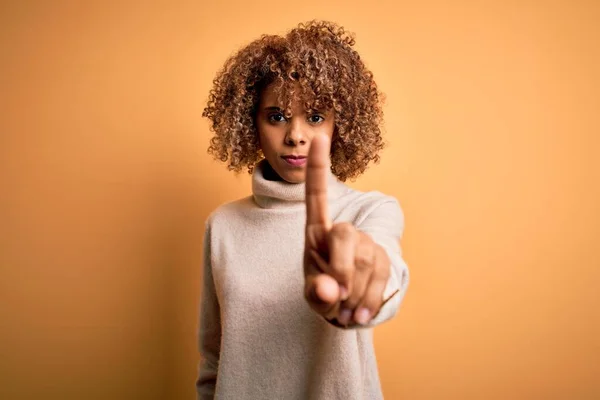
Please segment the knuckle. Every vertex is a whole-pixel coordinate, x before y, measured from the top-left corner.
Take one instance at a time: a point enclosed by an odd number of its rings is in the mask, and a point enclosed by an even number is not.
[[[355,256],[355,263],[357,268],[364,269],[368,268],[371,264],[371,261],[372,257],[365,252],[359,250]]]
[[[357,268],[362,269],[367,269],[373,266],[374,258],[374,254],[372,248],[369,246],[359,246],[355,254],[355,263]]]
[[[349,238],[353,236],[354,234],[354,228],[351,223],[344,222],[346,223],[340,223],[333,226],[331,231],[331,235],[338,238]]]

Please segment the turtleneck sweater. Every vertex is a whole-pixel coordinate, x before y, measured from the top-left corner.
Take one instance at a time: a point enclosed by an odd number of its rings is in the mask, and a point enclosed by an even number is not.
[[[264,173],[270,167],[263,159],[252,174],[252,195],[221,206],[211,213],[205,224],[203,276],[199,328],[199,348],[201,357],[196,385],[199,399],[239,399],[344,400],[383,399],[373,343],[372,328],[394,317],[399,308],[408,284],[408,269],[402,257],[399,243],[404,227],[403,213],[396,199],[376,191],[366,192],[355,190],[342,183],[329,170],[328,181],[329,212],[333,223],[350,222],[385,249],[391,261],[389,281],[384,292],[385,299],[397,292],[379,311],[369,324],[349,329],[334,325],[313,311],[304,298],[303,252],[306,217],[305,185],[266,179]]]

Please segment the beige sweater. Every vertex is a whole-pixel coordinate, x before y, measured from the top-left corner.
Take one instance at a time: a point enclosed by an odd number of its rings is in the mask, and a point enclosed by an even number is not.
[[[372,339],[372,327],[392,318],[398,309],[408,285],[408,269],[402,258],[399,243],[403,228],[403,215],[396,199],[377,192],[364,193],[351,189],[330,174],[328,190],[330,212],[333,222],[351,222],[385,248],[392,262],[390,279],[384,294],[386,298],[396,290],[401,290],[383,307],[368,328],[348,329],[336,327],[314,312],[303,298],[303,270],[304,226],[306,218],[304,185],[264,180],[263,176],[264,160],[255,170],[252,180],[253,195],[219,207],[207,219],[204,246],[204,268],[199,339],[201,358],[197,383],[198,399],[256,400],[285,399],[298,400],[315,399],[330,400],[381,399],[382,395]]]

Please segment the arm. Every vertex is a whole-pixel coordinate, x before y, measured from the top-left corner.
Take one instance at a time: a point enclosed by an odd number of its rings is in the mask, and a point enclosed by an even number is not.
[[[210,237],[210,226],[207,224],[205,231],[203,251],[203,275],[201,301],[201,310],[199,332],[199,349],[201,357],[199,368],[198,378],[196,382],[197,400],[206,400],[213,399],[217,377],[220,352],[221,328],[220,311],[215,289],[212,271]]]
[[[355,228],[359,237],[365,236],[366,240],[362,239],[359,241],[369,243],[369,247],[357,247],[357,252],[363,256],[372,253],[367,249],[372,249],[378,261],[374,263],[386,269],[387,279],[382,282],[380,298],[383,302],[369,322],[361,324],[338,321],[338,316],[325,319],[333,325],[344,329],[361,328],[371,328],[381,324],[391,319],[396,315],[406,291],[409,279],[408,267],[402,258],[399,242],[402,235],[404,224],[403,214],[397,200],[389,198],[368,214],[364,219],[357,221]]]
[[[401,256],[399,242],[403,227],[403,215],[397,201],[389,196],[375,202],[372,210],[365,210],[368,214],[353,223],[347,222],[333,223],[328,210],[327,185],[327,172],[330,143],[327,136],[321,135],[313,138],[308,156],[306,179],[306,205],[307,217],[305,229],[304,269],[305,281],[304,295],[311,308],[334,325],[345,328],[357,326],[370,327],[380,324],[394,316],[404,295],[408,281],[408,270]]]

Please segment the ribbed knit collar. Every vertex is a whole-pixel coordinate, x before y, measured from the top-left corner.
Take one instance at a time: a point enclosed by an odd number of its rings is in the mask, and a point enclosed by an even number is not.
[[[304,206],[305,202],[305,183],[291,183],[281,180],[267,180],[264,176],[265,169],[271,168],[267,161],[263,159],[256,166],[253,172],[252,181],[252,186],[253,196],[257,204],[262,208],[288,208]],[[328,168],[328,197],[330,201],[335,200],[350,190],[347,186],[338,180]]]

